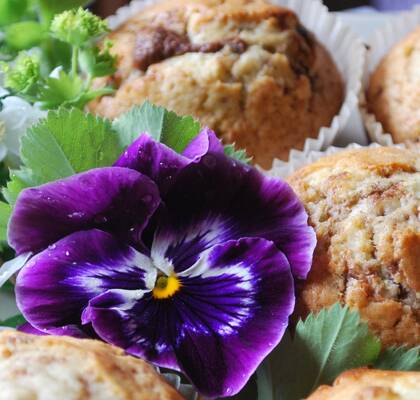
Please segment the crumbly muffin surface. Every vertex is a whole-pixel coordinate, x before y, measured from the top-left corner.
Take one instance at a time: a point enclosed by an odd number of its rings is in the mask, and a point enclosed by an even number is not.
[[[161,378],[153,368],[144,361],[123,355],[123,351],[98,341],[47,336],[41,337],[8,331],[0,333],[0,400],[183,400],[181,396]]]
[[[290,177],[289,181],[304,203],[317,234],[318,242],[311,271],[307,280],[300,289],[296,313],[303,316],[312,311],[317,311],[338,301],[360,310],[362,317],[368,321],[370,326],[381,338],[384,345],[399,344],[420,345],[420,157],[414,152],[392,148],[371,148],[342,152],[305,167]]]
[[[371,77],[367,93],[367,102],[368,108],[382,124],[385,131],[391,133],[395,142],[399,143],[410,141],[420,144],[420,25],[416,30],[401,41],[385,56]]]
[[[223,139],[246,148],[259,164],[269,168],[274,157],[286,159],[290,148],[302,148],[306,137],[317,137],[320,127],[328,126],[341,107],[343,96],[343,86],[339,72],[327,51],[301,24],[293,12],[273,5],[263,0],[179,0],[163,2],[133,17],[109,36],[114,43],[113,51],[118,57],[118,71],[107,81],[117,87],[116,95],[92,103],[90,109],[112,119],[136,104],[141,104],[147,99],[181,114],[191,114],[217,131]],[[102,79],[97,85],[106,83]]]
[[[345,372],[338,377],[332,386],[322,386],[306,400],[418,400],[420,397],[420,372],[406,372],[359,369]]]

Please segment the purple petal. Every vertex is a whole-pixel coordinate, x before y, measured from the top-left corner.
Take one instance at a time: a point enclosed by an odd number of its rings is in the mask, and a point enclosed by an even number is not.
[[[166,220],[161,222],[153,243],[152,254],[155,262],[170,259],[178,272],[194,264],[197,260],[200,253],[216,244],[245,237],[260,237],[274,242],[288,259],[294,275],[299,278],[305,278],[310,268],[317,237],[312,228],[308,226],[308,217],[303,206],[288,184],[278,179],[267,178],[251,167],[218,154],[206,154],[199,163],[184,169],[180,174],[176,183],[165,198],[167,209]]]
[[[139,239],[141,232],[160,203],[160,199],[157,187],[149,178],[135,171],[124,168],[109,167],[93,170],[34,188],[24,190],[19,196],[12,215],[9,226],[9,242],[19,255],[28,251],[37,252],[71,233],[92,228],[98,228],[109,231],[126,240],[132,237],[131,242],[136,243]]]
[[[200,133],[186,148],[183,152],[182,155],[192,160],[198,161],[205,155],[208,153],[216,153],[223,154],[224,150],[223,146],[220,141],[217,137],[215,133],[210,128],[206,127]]]
[[[40,336],[52,335],[59,336],[69,336],[83,339],[84,338],[88,338],[89,336],[77,326],[68,326],[47,330],[49,331],[40,330],[28,323],[25,323],[17,328],[18,331],[29,334]]]
[[[168,299],[155,299],[149,292],[140,296],[131,291],[120,291],[112,290],[90,301],[89,316],[94,329],[100,337],[106,341],[124,348],[127,352],[147,359],[159,365],[181,370],[187,375],[202,394],[212,397],[233,395],[242,388],[263,359],[280,341],[294,307],[294,290],[293,279],[287,259],[272,243],[262,239],[250,238],[229,242],[215,247],[200,259],[194,266],[180,274],[181,289]]]
[[[136,291],[110,290],[91,300],[84,316],[85,323],[91,322],[94,330],[105,341],[123,348],[129,353],[149,360],[159,366],[176,370],[180,370],[175,356],[171,337],[175,338],[176,333],[172,328],[182,322],[174,309],[165,302],[157,302],[151,294],[144,291]]]
[[[81,314],[92,298],[112,288],[136,290],[152,288],[156,279],[156,269],[150,264],[150,259],[129,246],[123,245],[109,234],[99,230],[91,230],[72,234],[61,240],[31,259],[21,271],[18,276],[16,286],[16,297],[18,306],[28,322],[32,324],[37,329],[54,333],[58,330],[72,325],[81,326]]]
[[[156,182],[162,192],[165,193],[173,183],[178,173],[184,168],[192,163],[198,162],[207,152],[223,153],[223,148],[213,131],[206,127],[187,147],[181,155],[165,145],[157,142],[145,133],[129,146],[122,156],[116,162],[114,166],[130,168],[142,173]]]

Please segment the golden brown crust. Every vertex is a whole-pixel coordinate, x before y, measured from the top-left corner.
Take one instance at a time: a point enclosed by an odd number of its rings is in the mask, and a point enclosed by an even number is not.
[[[261,0],[209,0],[205,1],[183,0],[179,1],[166,1],[135,16],[109,36],[115,45],[113,50],[120,60],[118,70],[110,80],[119,88],[114,96],[103,98],[91,104],[91,110],[107,117],[114,118],[135,104],[142,104],[146,99],[182,114],[191,114],[217,131],[224,140],[246,147],[257,163],[269,168],[273,157],[287,158],[290,148],[302,148],[306,137],[317,137],[320,127],[328,126],[341,107],[344,89],[340,75],[330,55],[299,22],[294,13]],[[204,52],[196,51],[204,46],[208,50]]]
[[[367,93],[368,108],[382,124],[385,131],[391,133],[395,142],[400,143],[408,141],[420,142],[420,26],[417,29],[392,48],[390,52],[385,56],[371,77]]]
[[[312,269],[307,280],[300,289],[296,314],[303,316],[312,311],[317,311],[336,302],[342,302],[360,310],[362,317],[368,321],[371,327],[381,338],[384,345],[397,344],[420,345],[420,157],[414,152],[393,148],[371,148],[341,152],[331,157],[323,158],[317,162],[303,168],[290,177],[289,181],[305,205],[318,239]]]
[[[306,400],[412,400],[420,398],[420,372],[407,372],[358,369],[345,372],[338,377],[332,386],[322,386]]]
[[[70,400],[183,400],[181,396],[159,376],[152,366],[139,359],[124,355],[124,351],[98,341],[49,336],[33,336],[11,331],[0,333],[0,400],[47,400],[51,399]]]

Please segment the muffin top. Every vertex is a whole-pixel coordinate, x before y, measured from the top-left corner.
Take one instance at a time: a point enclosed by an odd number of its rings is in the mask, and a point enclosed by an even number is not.
[[[48,336],[33,336],[11,331],[0,332],[0,400],[7,400],[15,399],[24,400],[91,400],[182,400],[181,396],[159,376],[152,366],[141,360],[124,355],[123,351],[99,341]]]
[[[311,311],[317,311],[338,301],[360,310],[362,317],[367,320],[372,330],[380,336],[384,344],[420,344],[420,157],[414,152],[393,148],[370,148],[342,152],[302,168],[290,177],[289,181],[303,202],[310,218],[310,222],[316,231],[318,242],[311,271],[307,280],[300,289],[297,306],[297,313],[302,316]]]
[[[306,400],[405,400],[415,400],[420,398],[420,372],[407,372],[358,369],[345,372],[338,377],[332,386],[322,386],[314,393]]]
[[[118,56],[118,68],[113,77],[97,81],[97,85],[112,84],[118,89],[115,95],[103,98],[91,104],[91,110],[103,116],[114,118],[135,104],[142,104],[146,99],[183,115],[192,115],[213,129],[228,142],[235,142],[254,156],[256,162],[268,167],[274,157],[286,158],[291,147],[302,148],[306,137],[317,137],[320,126],[328,126],[341,107],[343,96],[343,86],[339,72],[329,54],[301,24],[293,12],[261,0],[173,0],[162,2],[135,15],[108,37],[114,44],[112,52]]]
[[[392,134],[395,142],[399,143],[407,141],[420,142],[420,26],[391,49],[389,53],[384,57],[371,77],[367,93],[367,102],[368,108],[382,124],[385,131]]]

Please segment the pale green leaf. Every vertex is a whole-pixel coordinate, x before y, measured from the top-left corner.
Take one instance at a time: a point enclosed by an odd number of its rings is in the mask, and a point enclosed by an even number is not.
[[[336,304],[331,308],[322,310],[318,315],[311,314],[304,322],[301,321],[297,324],[293,341],[287,332],[281,343],[267,359],[272,377],[274,400],[298,400],[306,397],[321,384],[331,384],[338,375],[346,370],[371,364],[377,359],[380,349],[380,341],[370,333],[367,324],[361,321],[358,312]],[[267,389],[260,385],[259,392]]]
[[[118,139],[109,122],[76,109],[70,110],[61,109],[55,112],[50,112],[47,118],[30,128],[22,139],[21,155],[24,166],[20,171],[12,171],[10,181],[4,193],[7,200],[13,204],[21,190],[26,187],[36,186],[41,184],[70,176],[90,169],[112,165],[124,150],[119,146]]]
[[[40,178],[35,175],[32,170],[24,167],[18,170],[14,170],[10,171],[10,180],[7,184],[2,193],[5,198],[9,204],[14,204],[20,191],[28,187],[37,186],[45,182]]]
[[[236,159],[247,164],[251,163],[252,157],[248,157],[246,150],[242,149],[236,149],[234,142],[233,144],[229,144],[224,146],[224,153],[228,156],[232,158]]]
[[[47,78],[39,93],[38,99],[40,102],[43,109],[53,109],[57,108],[61,105],[76,103],[84,91],[84,85],[83,80],[79,77],[72,77],[64,71],[60,70],[58,78],[52,77]]]
[[[120,144],[125,147],[129,145],[143,133],[147,133],[156,140],[170,147],[176,152],[181,153],[187,146],[200,132],[200,124],[191,117],[181,117],[161,107],[158,107],[146,101],[141,107],[136,106],[113,122],[113,128],[118,132],[120,140]]]
[[[271,367],[269,360],[265,360],[259,367],[256,374],[257,376],[258,396],[258,400],[275,400],[273,390],[274,387],[272,378]],[[288,335],[288,332],[285,333]]]
[[[7,239],[7,227],[8,223],[11,213],[11,206],[8,204],[0,201],[0,241],[6,241]]]
[[[391,347],[386,349],[382,352],[377,360],[374,365],[374,368],[386,370],[411,371],[420,371],[420,347],[409,348],[404,346],[400,347]]]
[[[8,46],[18,51],[22,50],[26,50],[39,45],[45,38],[46,34],[45,29],[42,25],[37,22],[33,21],[24,21],[12,24],[6,27],[5,32],[4,40]]]

